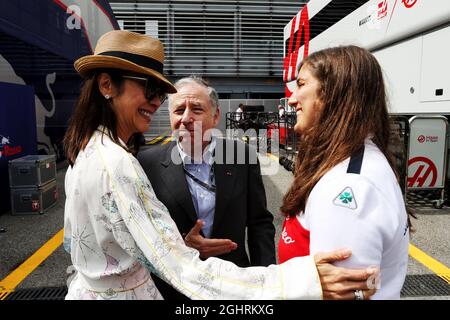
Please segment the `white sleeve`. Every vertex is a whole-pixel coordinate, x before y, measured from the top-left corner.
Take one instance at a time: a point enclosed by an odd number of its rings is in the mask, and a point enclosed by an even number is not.
[[[389,213],[392,209],[379,190],[367,179],[359,175],[348,174],[335,178],[321,181],[315,186],[308,199],[305,214],[309,223],[310,237],[310,250],[311,254],[321,251],[329,251],[342,248],[349,248],[352,252],[351,258],[336,264],[342,266],[355,268],[373,266],[380,266],[383,250],[383,243],[390,233],[385,226],[389,224]]]
[[[136,159],[124,152],[121,156],[111,154],[99,147],[100,156],[108,177],[114,204],[130,235],[116,238],[123,248],[144,265],[178,290],[193,299],[320,299],[322,295],[320,282],[314,262],[311,257],[295,258],[284,264],[265,267],[240,268],[230,262],[214,258],[210,258],[204,261],[200,260],[198,251],[186,246],[167,210],[157,198],[145,174]]]
[[[68,253],[71,254],[71,242],[72,228],[70,219],[68,214],[64,214],[64,229],[63,246],[64,250]],[[64,187],[66,198],[66,202],[67,202],[71,199],[67,200],[67,199],[71,197],[73,193],[73,192],[70,188],[70,184],[67,182],[70,181],[70,177],[69,177],[72,171],[71,166],[69,166],[66,172],[65,180],[64,184],[65,188]]]

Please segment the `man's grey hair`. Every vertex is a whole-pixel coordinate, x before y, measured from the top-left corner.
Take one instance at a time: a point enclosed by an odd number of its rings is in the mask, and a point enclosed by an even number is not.
[[[207,89],[208,94],[212,109],[212,113],[214,116],[216,112],[219,107],[219,100],[217,91],[212,87],[209,84],[206,80],[199,76],[194,75],[190,75],[192,76],[185,77],[178,80],[174,83],[174,85],[177,90],[180,89],[186,85],[192,84],[196,84],[201,86]],[[171,107],[172,101],[171,97],[174,95],[169,95],[169,110]]]

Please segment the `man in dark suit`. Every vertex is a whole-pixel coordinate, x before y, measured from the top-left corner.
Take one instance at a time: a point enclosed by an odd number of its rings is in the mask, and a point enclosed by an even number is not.
[[[266,209],[266,196],[256,152],[241,142],[216,138],[209,134],[219,122],[220,113],[217,92],[200,78],[191,77],[181,79],[175,83],[178,92],[169,97],[169,108],[171,127],[176,140],[164,145],[154,146],[140,152],[138,158],[148,177],[158,198],[168,209],[187,245],[199,250],[201,258],[215,256],[231,261],[241,267],[254,266],[265,266],[276,263],[275,254],[273,215]],[[152,274],[158,288],[165,299],[181,299],[186,298]],[[246,251],[246,243],[248,247],[249,257]]]

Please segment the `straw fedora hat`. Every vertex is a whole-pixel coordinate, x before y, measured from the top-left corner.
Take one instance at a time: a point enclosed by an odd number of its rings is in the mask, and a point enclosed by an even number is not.
[[[164,48],[162,43],[158,40],[149,36],[132,32],[119,30],[115,30],[106,33],[100,37],[94,50],[94,54],[82,57],[75,61],[74,66],[76,71],[83,77],[88,77],[92,70],[102,68],[111,68],[124,70],[150,76],[159,80],[165,84],[169,93],[174,93],[177,91],[171,82],[165,78],[163,74],[164,54]]]

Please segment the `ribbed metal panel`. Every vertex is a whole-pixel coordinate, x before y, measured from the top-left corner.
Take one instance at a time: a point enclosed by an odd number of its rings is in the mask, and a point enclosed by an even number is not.
[[[49,52],[36,46],[31,45],[0,31],[0,45],[2,49],[2,54],[4,58],[8,60],[9,64],[14,65],[14,70],[16,74],[24,75],[28,77],[35,76],[41,76],[48,73],[57,72],[58,76],[70,74],[74,74],[73,63],[65,58]],[[8,66],[4,64],[0,64],[0,73],[3,77],[9,74]]]
[[[19,289],[9,294],[4,300],[64,300],[67,293],[67,287],[43,287],[23,289]]]
[[[409,275],[406,277],[404,285],[401,292],[401,297],[428,296],[450,296],[450,284],[444,280],[440,277],[434,274],[423,274],[421,275]]]
[[[124,29],[141,33],[151,34],[158,37],[165,45],[166,55],[165,74],[177,77],[192,74],[199,74],[216,77],[221,76],[234,77],[239,76],[262,77],[281,77],[282,70],[283,28],[300,9],[306,1],[262,1],[258,0],[236,1],[227,0],[217,1],[194,1],[173,0],[169,1],[109,1],[117,19],[122,23]]]
[[[405,281],[404,285],[401,291],[401,297],[424,297],[433,296],[437,297],[450,295],[450,284],[435,274],[422,274],[420,275],[407,275]],[[66,285],[61,287],[43,287],[23,289],[19,289],[3,296],[0,294],[0,300],[63,300],[67,293],[67,289]],[[160,143],[164,140],[161,140],[156,143]]]
[[[167,136],[171,135],[170,121],[168,107],[168,102],[164,102],[158,110],[154,115],[151,122],[150,129],[144,133],[147,141],[159,136]]]

